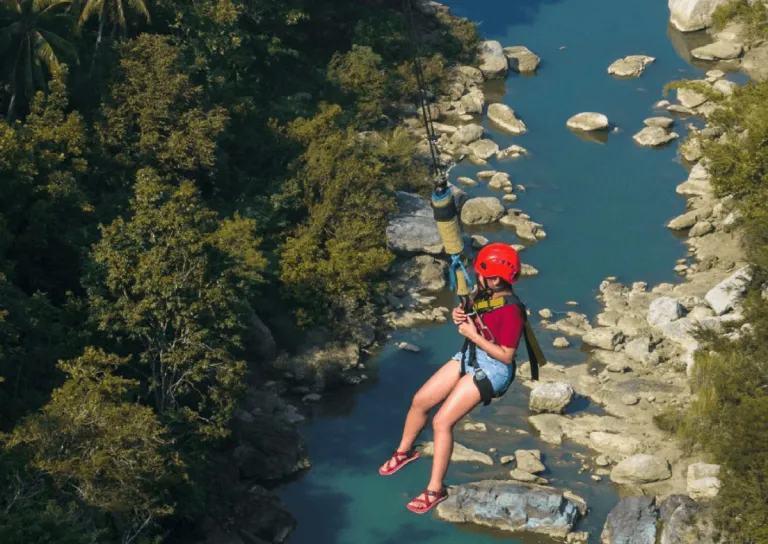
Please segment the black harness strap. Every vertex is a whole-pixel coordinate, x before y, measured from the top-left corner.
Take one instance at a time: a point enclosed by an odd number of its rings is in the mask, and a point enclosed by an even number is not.
[[[515,305],[519,308],[524,324],[523,334],[530,362],[531,376],[534,381],[539,381],[539,366],[546,364],[543,352],[534,334],[527,315],[527,308],[515,294],[491,299],[478,301],[472,304],[472,309],[481,321],[483,315],[508,305]],[[461,360],[460,373],[462,377],[466,374],[468,366],[476,369],[474,380],[480,392],[483,404],[487,406],[493,398],[501,397],[507,389],[496,394],[489,379],[478,367],[476,353],[477,345],[466,338],[461,350],[462,356]],[[515,365],[514,361],[510,364]]]

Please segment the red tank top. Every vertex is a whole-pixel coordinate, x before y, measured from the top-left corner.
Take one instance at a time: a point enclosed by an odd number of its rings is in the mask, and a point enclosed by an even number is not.
[[[488,340],[493,340],[497,345],[517,349],[522,335],[525,322],[520,307],[514,304],[509,304],[482,315],[483,322],[494,337]]]

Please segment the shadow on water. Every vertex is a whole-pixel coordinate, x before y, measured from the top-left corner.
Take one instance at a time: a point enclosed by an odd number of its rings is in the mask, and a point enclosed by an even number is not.
[[[512,2],[503,2],[503,15],[499,13],[500,8],[498,0],[459,0],[450,3],[452,12],[457,15],[471,18],[478,23],[480,33],[488,39],[495,39],[500,35],[504,35],[509,31],[510,27],[534,24],[542,8],[563,2],[563,0],[516,0]]]

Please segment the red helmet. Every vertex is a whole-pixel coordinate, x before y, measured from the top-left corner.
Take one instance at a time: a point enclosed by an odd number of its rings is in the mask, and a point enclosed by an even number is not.
[[[521,268],[520,259],[517,251],[509,245],[501,243],[492,243],[482,248],[475,259],[474,267],[477,274],[486,278],[499,277],[511,284],[516,280]]]

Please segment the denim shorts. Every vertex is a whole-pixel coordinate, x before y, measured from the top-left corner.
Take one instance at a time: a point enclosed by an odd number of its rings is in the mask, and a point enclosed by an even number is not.
[[[493,358],[484,351],[477,347],[476,352],[477,365],[488,377],[495,393],[499,394],[507,389],[513,380],[516,366],[514,361],[508,365],[501,362]],[[466,369],[467,373],[474,376],[477,369],[469,366],[469,354],[467,354],[467,365]],[[458,352],[452,358],[461,362],[462,356],[462,352]]]

